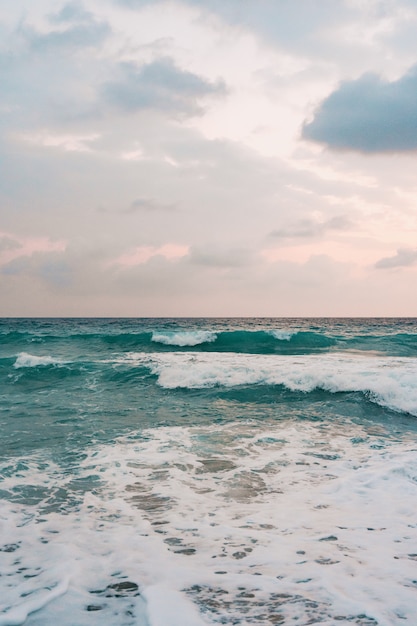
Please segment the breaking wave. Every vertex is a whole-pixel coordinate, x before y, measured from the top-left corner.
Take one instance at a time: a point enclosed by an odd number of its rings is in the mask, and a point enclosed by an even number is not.
[[[22,368],[27,368],[43,366],[55,366],[64,365],[67,363],[62,360],[48,355],[46,356],[36,356],[23,352],[18,355],[13,367],[17,369]]]
[[[180,331],[170,332],[167,331],[163,332],[152,332],[152,342],[159,343],[170,346],[177,346],[181,347],[186,346],[195,346],[201,344],[214,342],[217,338],[216,333],[208,331]]]
[[[373,402],[390,409],[417,415],[417,359],[388,357],[362,357],[340,354],[299,356],[218,354],[214,355],[189,353],[144,355],[140,353],[127,355],[120,362],[149,367],[152,374],[156,375],[160,386],[167,389],[183,388],[188,389],[200,389],[212,387],[229,387],[269,385],[282,386],[292,391],[310,392],[319,389],[332,393],[345,392],[362,392]]]

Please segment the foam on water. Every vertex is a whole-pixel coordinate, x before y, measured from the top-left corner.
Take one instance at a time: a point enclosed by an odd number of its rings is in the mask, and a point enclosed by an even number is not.
[[[271,330],[267,332],[275,338],[282,341],[290,341],[290,340],[293,336],[297,334],[297,331],[274,329],[276,330]]]
[[[132,353],[119,360],[124,363],[147,365],[153,373],[158,375],[158,381],[161,386],[168,389],[181,388],[201,388],[219,385],[229,387],[245,385],[282,385],[293,391],[311,392],[315,389],[322,389],[333,393],[340,392],[363,392],[373,401],[391,409],[417,415],[417,358],[377,357],[366,357],[343,354],[314,355],[302,356],[262,355],[182,353],[157,354],[145,355],[141,353]]]
[[[113,320],[0,320],[1,349],[0,368],[1,423],[0,486],[0,626],[172,626],[296,624],[376,626],[417,625],[417,526],[415,512],[417,477],[417,413],[417,320]]]
[[[19,368],[44,366],[55,365],[62,365],[66,363],[66,362],[60,359],[48,355],[44,356],[37,356],[23,352],[17,356],[14,366],[17,370]]]
[[[171,346],[195,346],[201,344],[214,342],[217,337],[216,333],[208,331],[174,331],[156,332],[156,331],[152,333],[152,341],[158,343]]]
[[[99,623],[103,626],[202,626],[206,624],[347,624],[390,626],[399,623],[417,624],[416,581],[415,577],[417,528],[414,505],[417,488],[417,451],[414,441],[390,439],[381,427],[372,429],[352,424],[268,423],[236,422],[221,426],[156,428],[92,450],[72,473],[42,458],[21,459],[3,468],[1,489],[11,494],[16,491],[15,477],[28,487],[43,485],[48,491],[35,503],[22,493],[12,501],[3,501],[0,508],[2,575],[0,579],[0,625],[85,626]],[[60,490],[69,489],[75,474],[79,480],[93,480],[95,486],[70,504],[58,497]]]

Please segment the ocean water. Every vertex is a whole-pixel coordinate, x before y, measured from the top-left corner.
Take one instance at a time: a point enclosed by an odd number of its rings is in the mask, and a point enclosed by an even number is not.
[[[30,626],[171,626],[305,624],[378,626],[417,625],[417,319],[2,319],[0,325],[0,626],[26,624]]]

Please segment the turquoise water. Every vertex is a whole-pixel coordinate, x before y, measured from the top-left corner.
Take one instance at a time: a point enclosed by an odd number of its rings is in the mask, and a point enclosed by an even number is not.
[[[1,405],[0,506],[0,624],[191,626],[203,624],[378,624],[417,623],[415,562],[417,558],[415,508],[417,481],[417,319],[0,319],[0,399]]]

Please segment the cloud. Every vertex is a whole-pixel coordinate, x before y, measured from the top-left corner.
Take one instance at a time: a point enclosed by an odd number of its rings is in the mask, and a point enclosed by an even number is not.
[[[100,136],[96,133],[82,135],[68,134],[55,134],[43,129],[43,131],[30,134],[26,134],[18,135],[18,137],[27,142],[42,146],[62,149],[66,151],[82,152],[91,151],[90,143],[96,141]]]
[[[349,0],[279,0],[165,0],[164,7],[154,0],[138,15],[107,2],[54,0],[29,3],[17,0],[1,13],[0,81],[2,85],[0,148],[0,203],[3,223],[0,235],[0,307],[2,314],[171,314],[339,314],[417,311],[405,286],[411,272],[369,271],[369,264],[383,256],[387,239],[414,252],[412,208],[415,204],[415,180],[412,157],[364,159],[354,154],[333,155],[306,143],[285,148],[287,127],[295,135],[312,98],[323,99],[340,77],[357,76],[355,64],[378,71],[391,55],[386,71],[402,73],[406,56],[393,44],[375,61],[381,47],[364,57],[360,31],[350,46],[338,36],[345,27],[351,34],[356,17],[381,1]],[[263,125],[268,150],[253,151],[253,129]],[[271,68],[286,84],[272,84],[262,68]],[[398,303],[385,294],[401,283]],[[210,112],[199,119],[189,119],[201,112],[210,101]],[[398,256],[381,262],[383,268],[398,263]],[[223,98],[227,87],[215,77],[223,77],[232,97]],[[357,61],[344,60],[347,48]],[[371,289],[381,299],[373,306]],[[383,82],[374,76],[374,92]],[[336,264],[352,259],[352,268]],[[363,289],[354,287],[363,276]],[[265,245],[276,249],[264,255]],[[345,52],[333,54],[340,44]]]
[[[242,248],[224,248],[214,245],[195,247],[191,248],[187,261],[193,265],[224,269],[239,268],[250,265],[253,261],[253,253],[249,250]]]
[[[153,109],[170,113],[176,115],[195,115],[203,112],[199,100],[210,95],[224,95],[226,91],[224,83],[220,81],[214,83],[207,81],[198,75],[180,68],[168,57],[163,57],[141,66],[131,63],[121,63],[118,67],[119,77],[104,84],[101,91],[105,101],[117,109],[132,113],[140,110]]]
[[[356,150],[367,153],[411,151],[417,149],[417,65],[412,70],[396,81],[389,82],[374,74],[366,74],[356,80],[343,82],[334,92],[323,101],[316,112],[312,121],[304,124],[302,131],[303,138],[325,144],[331,148]]]
[[[8,251],[15,250],[22,247],[22,244],[16,240],[6,235],[0,235],[0,253]]]
[[[345,63],[357,63],[363,68],[366,61],[373,60],[372,52],[396,31],[398,24],[409,27],[411,10],[405,11],[401,3],[394,0],[322,0],[318,1],[306,0],[237,0],[177,0],[176,4],[190,7],[196,11],[200,11],[200,18],[205,22],[215,23],[217,30],[221,31],[223,26],[242,32],[249,32],[265,43],[304,56],[310,60],[316,57],[329,64],[341,59]],[[168,4],[166,0],[112,0],[117,6],[138,11],[164,3]],[[363,53],[364,49],[368,53],[365,61]]]
[[[35,31],[27,32],[28,39],[30,43],[31,47],[34,51],[52,48],[72,48],[76,49],[86,47],[93,47],[105,39],[110,33],[110,28],[105,22],[94,22],[93,23],[79,24],[72,26],[64,30],[59,30],[53,31],[43,34],[36,33]]]
[[[343,215],[339,215],[322,222],[310,219],[304,219],[299,221],[292,227],[277,229],[271,232],[270,236],[282,239],[293,238],[311,238],[320,237],[329,231],[345,231],[351,229],[353,224],[347,216]]]
[[[73,278],[70,266],[65,261],[58,258],[45,259],[40,265],[39,270],[39,276],[42,281],[49,285],[50,288],[57,291],[58,293],[71,287]]]
[[[77,2],[69,2],[64,5],[61,8],[57,13],[54,13],[49,16],[50,22],[58,24],[72,22],[90,22],[94,19],[92,13],[84,9],[83,5]]]
[[[378,273],[371,282],[368,273],[359,280],[352,278],[351,265],[337,262],[324,255],[317,255],[302,263],[285,261],[265,263],[259,258],[252,264],[228,267],[213,264],[204,266],[189,261],[196,249],[182,255],[171,245],[151,250],[148,259],[122,265],[111,263],[108,248],[95,246],[91,243],[83,246],[71,246],[61,251],[39,251],[27,257],[17,259],[0,271],[0,313],[4,316],[22,315],[31,316],[57,315],[92,316],[107,315],[116,316],[125,315],[150,316],[160,314],[172,316],[236,316],[240,315],[301,316],[306,314],[306,300],[309,304],[309,314],[313,316],[332,315],[404,315],[404,310],[414,314],[417,303],[405,273]],[[217,252],[228,252],[225,246],[216,248]],[[388,291],[392,296],[388,302],[386,296]],[[205,246],[198,246],[199,251],[204,251]],[[408,308],[404,308],[404,302],[408,302]]]
[[[275,43],[284,43],[291,45],[302,43],[308,46],[319,32],[328,25],[347,18],[356,12],[342,0],[322,0],[316,3],[309,0],[298,0],[296,3],[290,0],[263,0],[260,6],[259,0],[185,0],[181,0],[181,4],[190,5],[206,13],[218,15],[225,23],[250,30]],[[165,0],[113,0],[118,5],[133,9],[140,9]],[[300,21],[300,13],[305,18]]]
[[[151,198],[137,198],[130,204],[129,208],[124,211],[124,213],[149,212],[172,211],[176,211],[176,205],[174,204],[163,203]]]
[[[72,2],[63,6],[59,12],[49,16],[49,20],[51,24],[55,24],[58,28],[45,32],[38,31],[24,24],[20,28],[20,34],[28,41],[30,48],[34,51],[40,51],[50,49],[75,49],[96,46],[109,36],[111,32],[109,24],[105,21],[96,19],[92,13],[86,10],[78,3]]]
[[[27,18],[16,25],[12,24],[2,32],[3,49],[0,53],[0,80],[2,87],[2,115],[0,119],[0,129],[9,134],[15,128],[21,134],[35,131],[40,133],[45,127],[60,134],[90,134],[91,130],[79,129],[63,130],[61,125],[81,121],[87,117],[91,121],[93,111],[97,115],[97,92],[100,70],[104,66],[104,75],[108,76],[113,65],[111,61],[99,57],[105,41],[112,31],[107,22],[73,7],[71,14],[57,23],[58,17],[51,16],[44,20],[41,28],[38,21]]]
[[[45,237],[24,237],[3,235],[0,239],[0,268],[5,268],[16,260],[25,257],[29,257],[40,252],[45,253],[56,251],[63,251],[66,245],[64,241],[54,241]]]
[[[135,249],[123,254],[113,261],[111,265],[119,266],[123,268],[136,267],[134,266],[145,264],[151,259],[160,256],[170,261],[179,259],[187,255],[189,251],[189,246],[169,243],[158,247],[144,246],[136,247]]]
[[[390,257],[386,257],[379,260],[374,266],[378,269],[388,269],[400,267],[407,267],[412,266],[417,264],[417,248],[400,248],[394,256]]]

